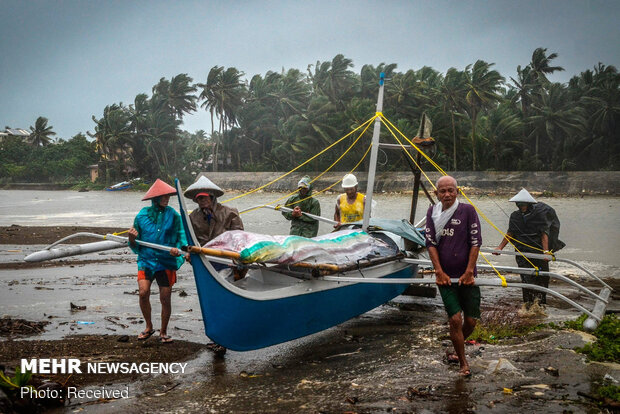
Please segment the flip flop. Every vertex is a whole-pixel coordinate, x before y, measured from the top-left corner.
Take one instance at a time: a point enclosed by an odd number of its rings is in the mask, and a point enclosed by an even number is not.
[[[453,352],[446,351],[445,358],[446,356],[446,361],[449,363],[459,363],[459,359],[456,353],[451,353]]]
[[[146,340],[152,336],[155,332],[155,330],[151,330],[149,331],[145,330],[139,334],[137,339],[140,340]]]
[[[460,370],[458,373],[458,375],[462,377],[467,378],[471,377],[471,371],[470,369],[466,369],[464,370]]]
[[[166,335],[164,336],[160,336],[160,338],[159,339],[162,344],[171,343],[173,342],[173,340],[170,336]]]

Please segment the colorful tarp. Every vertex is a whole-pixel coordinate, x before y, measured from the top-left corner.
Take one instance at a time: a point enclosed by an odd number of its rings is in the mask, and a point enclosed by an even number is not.
[[[283,264],[294,263],[302,261],[320,263],[341,264],[352,263],[370,255],[376,255],[381,256],[393,253],[389,246],[384,242],[371,236],[363,231],[351,230],[343,230],[312,238],[306,238],[298,236],[272,236],[242,231],[241,230],[227,231],[203,246],[204,247],[239,252],[243,263],[266,262]]]

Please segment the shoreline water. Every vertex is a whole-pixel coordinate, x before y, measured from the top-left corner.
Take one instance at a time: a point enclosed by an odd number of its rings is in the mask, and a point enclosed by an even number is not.
[[[169,331],[177,342],[163,346],[156,341],[156,335],[144,343],[135,338],[143,328],[138,304],[135,256],[127,248],[25,266],[23,256],[68,234],[85,231],[104,233],[125,229],[142,204],[137,194],[108,194],[36,193],[28,200],[5,198],[7,215],[32,223],[60,222],[67,217],[93,225],[0,226],[0,275],[0,313],[11,317],[50,322],[44,332],[23,338],[1,339],[3,347],[13,353],[0,356],[0,364],[14,364],[21,358],[60,358],[69,356],[102,362],[123,361],[145,362],[144,352],[167,351],[172,363],[187,359],[189,371],[183,374],[102,377],[89,373],[88,386],[98,390],[112,381],[115,388],[128,387],[129,399],[71,401],[61,412],[84,408],[89,412],[176,412],[181,406],[184,412],[395,412],[483,412],[542,411],[554,413],[596,410],[596,403],[580,396],[591,393],[607,374],[620,381],[620,364],[587,363],[584,356],[571,350],[592,339],[585,334],[547,329],[494,344],[483,343],[466,347],[474,371],[472,380],[458,378],[455,367],[442,361],[446,350],[450,347],[445,313],[440,298],[402,297],[331,329],[299,340],[252,352],[228,352],[223,358],[196,344],[207,344],[192,269],[185,264],[179,271],[179,280],[173,289],[173,312]],[[553,205],[564,213],[563,227],[570,245],[563,254],[596,257],[597,263],[613,258],[617,238],[613,232],[615,197],[589,199],[589,203],[559,198]],[[510,313],[519,309],[521,291],[514,289],[484,289],[484,306],[491,309],[510,305]],[[267,212],[244,215],[249,228],[288,228],[280,214]],[[550,298],[546,316],[541,316],[540,323],[558,323],[576,318],[579,313]],[[404,196],[380,196],[380,204],[398,217],[407,206]],[[591,229],[584,228],[579,219],[586,207],[603,213],[604,221],[589,220]],[[617,267],[599,267],[607,282],[618,288]],[[498,204],[508,212],[512,205],[483,197],[474,200],[489,208]],[[511,363],[515,371],[494,371],[490,367],[501,359]],[[113,222],[99,218],[97,209],[112,210]],[[159,307],[155,288],[152,297],[153,313],[157,324]],[[594,245],[601,231],[607,233],[605,245]],[[329,203],[333,198],[325,197],[325,215],[330,215]],[[264,202],[259,195],[247,205]],[[618,309],[618,297],[614,294],[612,308]],[[72,310],[71,304],[87,307],[83,310]],[[502,221],[499,212],[493,221]],[[47,216],[35,220],[39,212]],[[119,213],[130,211],[126,218]]]
[[[469,171],[447,172],[454,176],[462,187],[472,194],[486,194],[505,195],[518,192],[522,188],[526,188],[532,193],[566,196],[583,195],[620,195],[620,171],[569,171],[565,172],[551,171],[516,171],[512,172],[494,171],[475,172]],[[282,172],[228,172],[202,172],[197,175],[205,175],[224,189],[244,192],[257,188],[288,173]],[[413,178],[411,172],[381,172],[376,175],[374,191],[378,192],[407,194],[412,192]],[[301,176],[319,177],[320,172],[296,172],[284,177],[268,187],[267,191],[279,192],[294,189]],[[67,190],[71,185],[67,184],[25,183],[7,183],[1,188],[6,189],[41,190]],[[330,186],[341,179],[348,172],[328,172],[314,182],[314,188],[319,190]],[[363,172],[355,173],[360,183],[359,187],[363,191],[366,186],[367,174]],[[441,175],[436,172],[430,172],[426,174],[434,183]],[[333,187],[333,192],[340,192],[340,185]],[[429,191],[433,188],[426,183]],[[186,187],[190,183],[183,183]]]

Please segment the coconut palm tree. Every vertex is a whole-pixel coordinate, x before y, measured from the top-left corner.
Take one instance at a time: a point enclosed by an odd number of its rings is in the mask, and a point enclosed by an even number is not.
[[[48,145],[51,141],[51,137],[56,135],[56,133],[52,131],[53,127],[48,125],[48,119],[40,116],[36,119],[34,127],[30,126],[31,133],[29,139],[30,144],[36,147]]]
[[[546,54],[547,50],[546,48],[536,48],[532,55],[532,59],[529,65],[531,72],[532,80],[540,84],[549,83],[549,81],[546,76],[547,74],[551,74],[557,71],[562,71],[565,69],[560,66],[551,66],[550,64],[552,60],[558,57],[557,53]]]
[[[446,73],[442,83],[438,89],[438,93],[440,98],[444,112],[449,112],[450,116],[452,133],[453,170],[457,171],[457,143],[458,141],[456,133],[455,115],[465,106],[465,84],[466,78],[464,72],[459,71],[455,68],[450,68]]]
[[[214,116],[217,116],[219,121],[219,136],[223,137],[223,132],[227,127],[231,127],[237,124],[237,120],[238,112],[243,102],[246,91],[245,85],[240,78],[245,74],[233,67],[224,70],[224,67],[214,66],[209,72],[206,83],[196,85],[202,89],[199,99],[204,101],[201,105],[211,113],[212,129],[212,137],[214,130]],[[213,167],[217,172],[218,164],[218,150],[219,144],[216,139],[214,148]]]
[[[545,145],[545,155],[544,160],[550,167],[553,155],[556,159],[564,157],[564,143],[567,136],[585,133],[585,127],[586,121],[583,115],[583,108],[568,99],[566,90],[560,83],[554,83],[549,86],[548,90],[543,91],[539,102],[532,104],[532,115],[529,119],[534,128],[532,133],[535,137],[536,147],[535,147],[537,158],[539,154],[540,141],[546,141],[550,145]]]
[[[495,70],[489,70],[494,63],[488,63],[482,60],[478,60],[473,65],[468,65],[465,70],[465,75],[466,79],[465,86],[465,91],[466,111],[471,121],[472,153],[472,170],[476,170],[477,161],[476,158],[476,125],[479,114],[484,110],[491,107],[502,98],[498,94],[505,79]]]

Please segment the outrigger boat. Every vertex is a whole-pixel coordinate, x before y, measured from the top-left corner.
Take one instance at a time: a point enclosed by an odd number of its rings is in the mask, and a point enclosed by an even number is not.
[[[431,262],[418,256],[424,246],[423,239],[412,224],[403,225],[402,220],[373,221],[370,217],[378,147],[402,149],[411,160],[410,166],[414,172],[414,187],[410,223],[414,221],[417,198],[420,187],[432,199],[422,184],[420,164],[422,151],[410,140],[410,146],[379,143],[384,82],[382,73],[373,133],[364,216],[361,224],[361,230],[386,242],[391,247],[378,256],[372,256],[350,263],[331,263],[307,262],[283,264],[269,263],[243,263],[239,252],[200,247],[191,225],[179,180],[175,182],[178,194],[181,215],[189,245],[187,249],[191,254],[190,260],[197,288],[206,335],[218,344],[235,351],[248,351],[281,343],[325,330],[373,309],[402,294],[411,285],[435,285],[435,279],[418,277],[418,269],[432,266]],[[544,274],[565,281],[596,300],[592,311],[559,293],[539,286],[497,279],[488,279],[478,276],[475,285],[532,289],[545,292],[566,302],[589,316],[584,326],[588,329],[594,329],[604,314],[612,288],[583,267],[577,266],[598,281],[602,287],[598,294],[559,274],[532,269],[479,265],[479,268],[506,272]],[[65,238],[43,250],[26,257],[25,261],[37,261],[79,254],[83,250],[93,251],[82,245],[77,249],[54,247]],[[127,238],[111,235],[90,235],[108,240],[103,249],[127,246]],[[235,281],[231,274],[230,267],[239,267],[249,270],[244,278]],[[576,265],[576,263],[550,255],[522,254],[527,257],[539,258],[543,257]],[[169,246],[160,246],[137,241],[144,246],[169,250]],[[412,148],[418,151],[416,162],[408,151]],[[499,254],[515,254],[502,250]],[[423,138],[423,131],[418,135]]]

